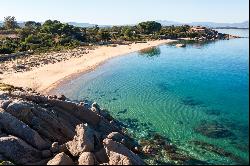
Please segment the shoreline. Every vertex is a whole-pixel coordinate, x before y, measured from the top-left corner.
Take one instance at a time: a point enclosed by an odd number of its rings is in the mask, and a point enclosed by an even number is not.
[[[34,69],[34,70],[17,73],[10,73],[2,75],[1,82],[12,85],[18,87],[30,88],[44,94],[50,94],[54,89],[62,84],[71,80],[82,74],[87,73],[95,69],[109,60],[116,57],[121,56],[142,50],[147,48],[154,47],[173,42],[177,40],[173,40],[167,39],[169,40],[161,40],[149,41],[146,43],[140,43],[128,45],[119,45],[115,47],[100,46],[94,50],[90,50],[90,52],[79,58],[72,58],[68,60],[52,64],[50,64],[40,67]]]

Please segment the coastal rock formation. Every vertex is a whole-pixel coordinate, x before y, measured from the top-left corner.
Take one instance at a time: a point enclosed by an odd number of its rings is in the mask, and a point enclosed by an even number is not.
[[[1,137],[0,140],[0,154],[17,164],[31,164],[37,162],[41,160],[42,156],[41,152],[31,146],[21,139],[17,137],[9,135],[10,136]]]
[[[11,163],[24,165],[33,164],[62,165],[76,164],[83,165],[94,165],[117,164],[121,165],[132,164],[144,164],[143,160],[132,151],[136,148],[136,144],[130,137],[123,133],[122,127],[107,112],[103,110],[95,103],[92,105],[68,101],[65,96],[58,97],[56,96],[44,96],[29,89],[25,90],[11,86],[0,84],[0,161],[6,161],[10,160]]]
[[[128,149],[122,144],[116,142],[110,139],[106,139],[103,141],[106,152],[109,158],[109,164],[112,165],[144,165],[144,162],[138,156]]]
[[[0,108],[0,123],[2,127],[3,128],[4,128],[7,133],[10,134],[15,135],[24,140],[28,143],[34,147],[35,147],[40,150],[45,149],[49,147],[49,145],[36,131],[32,129],[27,125],[10,114],[6,112]]]
[[[83,152],[79,158],[78,163],[80,165],[95,165],[96,164],[96,160],[94,154],[89,152],[84,152],[84,154]]]
[[[94,150],[94,132],[87,124],[85,125],[81,124],[76,127],[76,135],[73,140],[67,143],[66,144],[67,148],[73,156],[80,156],[81,153],[86,152],[93,152]]]
[[[64,153],[60,153],[58,154],[51,160],[46,164],[48,165],[74,165],[73,161],[69,156]]]

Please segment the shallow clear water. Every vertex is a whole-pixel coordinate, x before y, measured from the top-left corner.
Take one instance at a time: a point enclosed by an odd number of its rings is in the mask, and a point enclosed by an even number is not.
[[[177,48],[173,45],[164,45],[151,50],[132,54],[113,59],[89,73],[83,75],[71,81],[56,89],[56,93],[62,93],[72,99],[97,101],[102,107],[108,109],[114,117],[128,124],[130,130],[138,139],[146,136],[153,131],[157,132],[167,137],[181,149],[186,153],[200,160],[205,161],[211,164],[235,164],[249,161],[249,92],[249,43],[248,39],[235,39],[231,40],[219,41],[210,43],[198,44],[191,44],[184,48]],[[220,148],[236,157],[228,157],[225,153],[219,154],[207,149],[191,144],[192,141],[198,141],[204,143],[208,143]],[[209,125],[218,123],[223,126],[223,130],[214,136],[203,134],[196,129],[202,130],[201,124],[206,124],[205,130],[209,130]],[[249,31],[247,30],[239,33],[249,36]]]

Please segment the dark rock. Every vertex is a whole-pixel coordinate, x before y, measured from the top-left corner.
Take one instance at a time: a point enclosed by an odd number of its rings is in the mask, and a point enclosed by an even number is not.
[[[234,135],[231,131],[221,124],[220,124],[217,122],[207,122],[205,121],[200,124],[200,125],[195,128],[195,131],[205,136],[212,138],[226,138],[234,136]]]
[[[95,153],[95,156],[96,158],[99,163],[108,163],[109,159],[104,148],[102,148],[102,149]]]
[[[101,120],[99,124],[98,125],[98,131],[99,131],[104,135],[108,135],[110,133],[114,132],[118,132],[120,131],[118,127],[112,124],[107,120],[105,118],[101,118]]]
[[[59,150],[59,143],[58,142],[54,142],[51,146],[50,151],[53,153],[57,153]]]
[[[52,156],[52,154],[50,150],[43,150],[42,153],[42,157],[44,158],[48,158]]]
[[[207,143],[202,141],[190,141],[190,143],[204,150],[206,150],[214,153],[224,157],[227,157],[234,161],[238,164],[243,165],[249,164],[249,161],[247,161],[236,155],[230,152],[226,151],[223,149],[212,144]]]
[[[134,149],[135,145],[135,143],[131,138],[127,137],[126,136],[121,134],[122,133],[117,132],[114,132],[110,133],[107,137],[108,139],[112,139],[112,140],[117,142],[123,144],[131,150]]]
[[[182,99],[182,103],[185,105],[194,107],[195,106],[203,106],[204,103],[202,101],[196,100],[191,97],[186,97],[188,98]]]
[[[59,145],[59,150],[58,148],[59,153],[64,152],[64,153],[68,153],[69,152],[67,148],[66,144],[62,144],[64,145]]]
[[[0,154],[3,154],[4,156],[12,161],[17,164],[26,164],[33,163],[37,162],[41,160],[42,156],[41,152],[40,152],[32,147],[22,140],[16,137],[12,136],[7,136],[9,137],[0,137]]]
[[[66,99],[67,98],[63,95],[61,95],[61,96],[57,98],[60,100],[65,101]]]
[[[0,100],[0,108],[1,108],[5,110],[12,101],[8,100]]]
[[[122,110],[124,111],[120,111],[116,114],[120,115],[118,114],[123,114],[127,113],[128,110],[126,109]]]
[[[221,112],[220,110],[212,109],[210,110],[206,110],[205,113],[209,115],[218,116],[222,113]]]
[[[3,161],[7,159],[1,154],[0,155],[0,161]]]

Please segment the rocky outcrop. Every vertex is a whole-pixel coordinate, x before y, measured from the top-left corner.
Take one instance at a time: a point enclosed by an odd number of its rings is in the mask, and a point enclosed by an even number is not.
[[[84,152],[93,152],[94,150],[94,132],[86,123],[85,125],[81,124],[76,127],[76,135],[73,140],[67,143],[66,144],[67,148],[74,157],[79,156]]]
[[[95,165],[96,164],[96,160],[94,154],[89,152],[83,152],[79,158],[78,161],[78,165]]]
[[[116,142],[110,139],[105,139],[103,142],[106,152],[109,158],[109,164],[112,165],[144,165],[144,163],[141,158],[140,158],[126,147],[122,144]]]
[[[45,149],[49,147],[49,145],[36,131],[32,129],[27,125],[10,114],[6,112],[0,108],[0,123],[2,127],[3,128],[4,128],[7,133],[10,134],[15,135],[24,140],[31,145],[36,148],[40,150]]]
[[[28,144],[21,139],[14,136],[8,136],[4,137],[0,137],[0,154],[1,154],[12,161],[17,164],[29,164],[34,163],[40,161],[42,157],[41,152],[39,152],[39,151]]]
[[[67,155],[64,153],[60,153],[58,154],[52,159],[46,164],[48,165],[74,165],[74,163],[72,159]]]
[[[122,132],[122,128],[118,122],[108,114],[108,112],[101,109],[97,103],[92,104],[80,103],[68,101],[65,96],[44,96],[29,89],[25,90],[8,85],[0,84],[0,157],[2,161],[11,161],[12,163],[25,165],[32,164],[63,165],[72,165],[76,164],[83,165],[98,165],[117,164],[121,165],[134,164],[143,164],[143,162],[136,154],[132,152],[135,147],[134,141]]]

